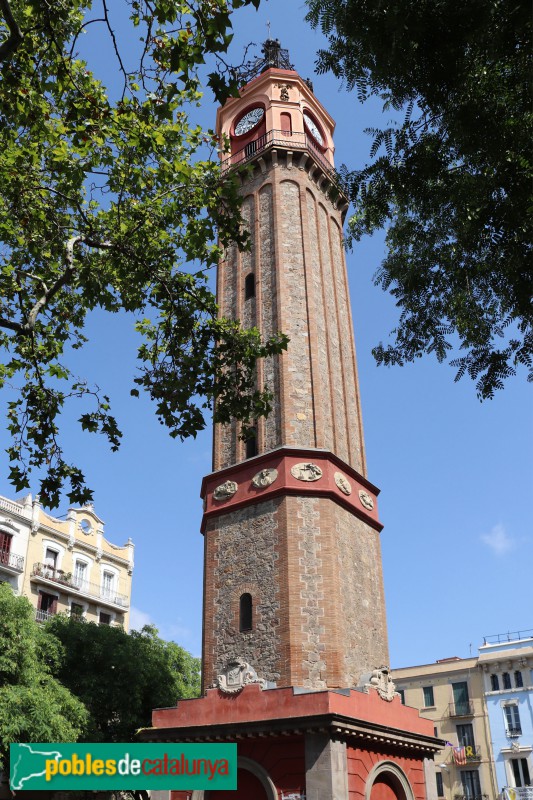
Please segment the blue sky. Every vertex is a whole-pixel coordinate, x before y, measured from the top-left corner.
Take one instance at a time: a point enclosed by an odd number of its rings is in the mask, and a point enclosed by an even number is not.
[[[427,357],[414,365],[390,369],[376,366],[369,350],[392,330],[398,315],[392,299],[371,283],[384,251],[383,236],[377,235],[360,243],[347,258],[358,357],[369,479],[381,488],[380,514],[385,527],[381,535],[388,619],[391,666],[396,667],[473,654],[485,635],[531,627],[532,420],[530,394],[524,375],[511,381],[493,400],[480,403],[468,378],[454,384],[454,370]],[[129,397],[135,366],[135,340],[130,319],[95,313],[89,323],[90,344],[79,356],[78,372],[107,390],[124,432],[124,442],[118,454],[111,454],[100,439],[79,432],[67,420],[65,445],[84,469],[95,492],[95,512],[104,519],[106,537],[119,544],[131,536],[136,546],[133,598],[135,624],[154,621],[164,637],[174,639],[198,656],[201,649],[202,553],[200,484],[203,475],[211,471],[211,431],[185,443],[169,439],[147,400]],[[303,77],[312,77],[316,95],[336,121],[336,163],[360,167],[368,157],[371,139],[362,132],[366,127],[387,123],[376,102],[362,106],[330,76],[313,76],[315,52],[322,40],[304,21],[304,5],[271,0],[262,3],[259,13],[248,8],[235,19],[236,38],[231,54],[237,62],[244,44],[266,39],[267,21]],[[216,108],[208,93],[197,116],[202,125],[214,127]],[[0,453],[0,494],[15,496],[7,480],[7,457]],[[101,68],[107,75],[116,68],[110,55],[101,50]]]

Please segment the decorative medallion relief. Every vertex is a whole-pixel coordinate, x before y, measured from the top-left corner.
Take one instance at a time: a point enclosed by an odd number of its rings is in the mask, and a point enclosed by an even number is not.
[[[350,495],[352,491],[352,487],[346,476],[339,472],[335,472],[334,475],[335,484],[339,489],[342,492],[346,495]]]
[[[218,675],[214,686],[224,693],[229,694],[235,694],[241,691],[246,685],[258,683],[262,689],[266,688],[266,680],[259,678],[254,668],[243,659],[240,658],[229,661],[222,673]]]
[[[291,473],[294,478],[306,482],[311,482],[319,480],[323,474],[322,469],[315,464],[311,463],[300,463],[295,465],[291,469]]]
[[[254,476],[252,480],[252,484],[255,488],[260,489],[266,488],[273,484],[278,477],[278,471],[274,468],[265,468],[259,472]]]
[[[359,490],[359,496],[361,504],[368,510],[373,510],[374,506],[374,502],[372,498],[368,493],[363,490]]]
[[[228,480],[215,488],[213,494],[214,499],[220,501],[225,500],[232,497],[236,492],[238,488],[238,485],[235,481]]]
[[[394,683],[390,674],[390,669],[386,666],[382,666],[381,668],[373,670],[369,682],[365,686],[365,688],[372,688],[376,689],[380,697],[390,703],[397,694]]]

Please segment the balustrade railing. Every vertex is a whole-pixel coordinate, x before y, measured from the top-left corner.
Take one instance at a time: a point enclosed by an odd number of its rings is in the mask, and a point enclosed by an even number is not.
[[[474,714],[473,702],[470,700],[456,703],[449,703],[449,716],[454,717],[473,716]]]
[[[118,592],[108,586],[98,584],[87,581],[82,577],[54,567],[50,565],[38,562],[33,565],[32,573],[32,577],[40,577],[65,586],[74,591],[95,599],[103,600],[122,607],[128,606],[128,596]]]
[[[24,566],[24,558],[25,557],[8,552],[0,551],[0,566],[4,566],[15,570],[22,573]]]

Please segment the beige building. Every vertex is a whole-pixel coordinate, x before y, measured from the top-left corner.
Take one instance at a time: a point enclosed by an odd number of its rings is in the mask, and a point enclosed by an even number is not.
[[[104,537],[104,523],[94,512],[92,505],[69,509],[65,519],[55,518],[44,512],[38,500],[30,495],[17,502],[0,496],[0,581],[8,581],[16,593],[26,595],[36,610],[36,620],[43,621],[57,613],[66,612],[102,624],[119,624],[128,630],[134,548],[130,538],[124,546],[114,545]]]
[[[431,664],[395,669],[391,674],[404,703],[418,709],[422,715],[434,721],[435,735],[449,743],[435,758],[437,796],[446,800],[496,800],[499,794],[492,755],[490,730],[484,697],[483,676],[478,667],[478,657],[462,659],[454,657]]]

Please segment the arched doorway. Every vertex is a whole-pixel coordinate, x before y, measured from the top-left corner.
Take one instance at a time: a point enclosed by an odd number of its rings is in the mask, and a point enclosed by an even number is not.
[[[371,771],[367,779],[365,794],[365,800],[414,800],[414,794],[407,778],[405,774],[398,765],[391,761],[378,762]]]
[[[205,791],[204,796],[205,800],[269,800],[268,796],[261,782],[257,776],[245,769],[238,768],[238,787],[237,791],[213,791],[215,792]]]
[[[192,800],[277,800],[278,796],[276,788],[267,771],[257,762],[246,757],[238,756],[238,791],[208,791],[195,790],[192,795]]]

